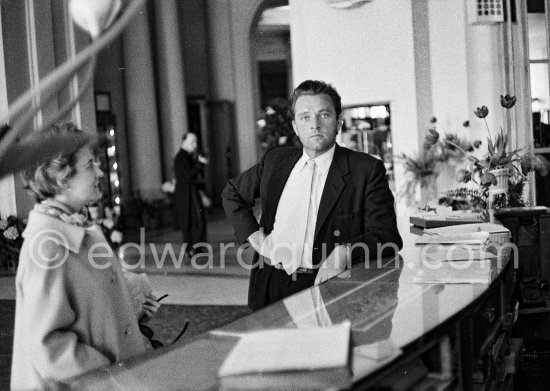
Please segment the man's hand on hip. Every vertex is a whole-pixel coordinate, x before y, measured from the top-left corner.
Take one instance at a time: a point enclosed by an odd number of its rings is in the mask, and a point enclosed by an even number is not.
[[[266,236],[262,229],[261,229],[251,234],[247,239],[248,241],[256,252],[260,255],[264,263],[271,265],[271,260],[267,256],[268,251],[264,248],[262,246],[268,236]]]
[[[334,277],[343,272],[346,268],[347,264],[350,259],[350,253],[349,248],[345,245],[338,245],[321,264],[318,271],[315,281],[314,285],[317,285],[325,281]]]

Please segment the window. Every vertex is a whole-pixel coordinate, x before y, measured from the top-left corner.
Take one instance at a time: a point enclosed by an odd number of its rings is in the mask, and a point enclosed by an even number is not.
[[[529,46],[529,67],[531,91],[531,107],[533,126],[533,144],[534,152],[543,156],[550,161],[550,84],[549,33],[548,29],[550,18],[546,0],[526,0],[527,6],[527,22]],[[545,177],[535,174],[536,194],[537,204],[550,206],[550,176]]]

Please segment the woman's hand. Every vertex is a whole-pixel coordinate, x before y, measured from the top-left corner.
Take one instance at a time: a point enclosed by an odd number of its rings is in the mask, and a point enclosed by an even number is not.
[[[148,322],[154,315],[157,312],[161,305],[157,299],[154,295],[150,295],[145,298],[145,302],[143,303],[141,307],[142,307],[143,314],[140,319],[140,322]]]

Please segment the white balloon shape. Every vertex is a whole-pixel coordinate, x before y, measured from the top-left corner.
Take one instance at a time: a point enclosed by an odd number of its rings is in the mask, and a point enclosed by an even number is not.
[[[70,0],[69,7],[74,22],[81,28],[89,33],[92,38],[96,38],[105,29],[112,23],[121,7],[121,0]]]

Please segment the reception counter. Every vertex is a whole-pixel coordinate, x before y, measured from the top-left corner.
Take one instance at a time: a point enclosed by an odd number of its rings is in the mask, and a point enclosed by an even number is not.
[[[396,259],[385,259],[379,263],[359,264],[343,275],[295,295],[210,332],[198,336],[191,340],[160,349],[126,362],[86,374],[74,380],[72,387],[79,390],[219,390],[218,370],[234,345],[238,342],[240,333],[264,329],[324,326],[350,320],[352,331],[351,377],[353,389],[408,389],[414,387],[425,390],[430,384],[439,389],[472,389],[478,385],[492,385],[506,389],[511,381],[511,376],[502,363],[510,352],[507,335],[513,316],[509,303],[512,291],[511,272],[512,264],[504,254],[491,261],[495,272],[490,283],[468,284],[417,284],[412,280],[421,266],[421,247],[414,245],[414,235],[409,232],[408,220],[399,226],[404,240],[404,248]],[[285,376],[280,388],[299,389],[299,385],[292,386],[292,377]]]

